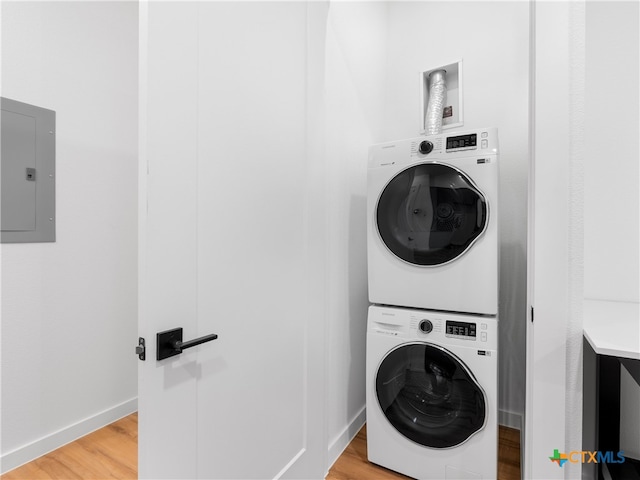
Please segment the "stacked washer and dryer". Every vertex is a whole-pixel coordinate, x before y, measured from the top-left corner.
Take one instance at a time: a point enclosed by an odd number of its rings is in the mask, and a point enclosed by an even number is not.
[[[498,323],[498,139],[495,127],[470,131],[426,136],[371,146],[369,155],[367,216],[369,300],[366,373],[367,431],[368,458],[371,462],[418,479],[497,479]]]

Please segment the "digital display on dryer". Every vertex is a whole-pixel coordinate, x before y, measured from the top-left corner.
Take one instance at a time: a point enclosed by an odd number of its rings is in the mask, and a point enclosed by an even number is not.
[[[475,323],[467,322],[450,321],[446,321],[446,334],[449,335],[467,337],[474,339],[476,338],[476,329],[477,325]]]
[[[466,135],[463,135],[451,137],[446,137],[446,150],[465,149],[475,149],[477,146],[477,134],[470,134]]]

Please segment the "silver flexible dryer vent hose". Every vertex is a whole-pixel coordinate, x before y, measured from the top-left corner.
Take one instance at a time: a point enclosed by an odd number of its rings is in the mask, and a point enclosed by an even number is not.
[[[442,132],[443,111],[446,100],[446,70],[435,70],[429,76],[429,96],[425,120],[425,135],[438,134]]]

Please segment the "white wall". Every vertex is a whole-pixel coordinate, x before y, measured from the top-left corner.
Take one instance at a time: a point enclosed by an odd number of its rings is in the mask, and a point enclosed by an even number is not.
[[[588,1],[586,5],[586,99],[584,178],[585,200],[584,298],[640,302],[640,243],[638,221],[640,214],[640,191],[638,187],[640,150],[638,133],[640,129],[639,99],[639,6],[637,1],[618,2]]]
[[[635,302],[640,302],[640,243],[638,222],[640,215],[639,163],[640,155],[640,100],[639,96],[640,72],[640,7],[637,1],[616,2],[587,1],[585,14],[586,34],[585,106],[584,205],[584,297],[590,299]],[[629,456],[637,458],[640,454],[640,431],[634,428],[638,415],[638,404],[632,400],[640,398],[640,386],[633,382],[625,369],[621,367],[621,437],[620,448]]]
[[[386,50],[387,6],[381,2],[343,3],[331,3],[327,25],[325,55],[325,145],[325,159],[327,172],[328,260],[327,320],[328,324],[328,458],[330,466],[365,422],[365,347],[368,300],[367,283],[366,226],[366,187],[368,146],[381,141],[380,131],[382,123]]]
[[[135,410],[137,387],[135,345],[137,341],[137,206],[137,4],[120,2],[2,2],[2,96],[55,110],[57,115],[56,150],[56,192],[57,242],[39,244],[3,244],[1,249],[2,287],[2,472]]]
[[[500,398],[501,422],[520,428],[520,417],[524,411],[525,369],[525,314],[528,150],[529,42],[529,5],[525,2],[390,2],[384,121],[382,136],[385,141],[418,135],[420,129],[418,73],[463,59],[464,128],[494,126],[499,128],[500,154],[500,202],[499,206],[500,236]]]

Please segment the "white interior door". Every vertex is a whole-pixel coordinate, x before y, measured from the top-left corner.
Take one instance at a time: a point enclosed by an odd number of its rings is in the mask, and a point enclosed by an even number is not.
[[[308,154],[308,84],[310,38],[309,6],[301,2],[192,2],[150,2],[141,5],[141,42],[140,335],[146,339],[147,351],[139,370],[139,478],[323,478],[326,465],[324,418],[323,324],[318,275],[322,274],[322,257],[316,253],[313,218],[319,188],[311,186],[312,156]],[[156,333],[182,326],[185,341],[213,333],[220,335],[215,341],[190,348],[171,358],[156,361]]]

